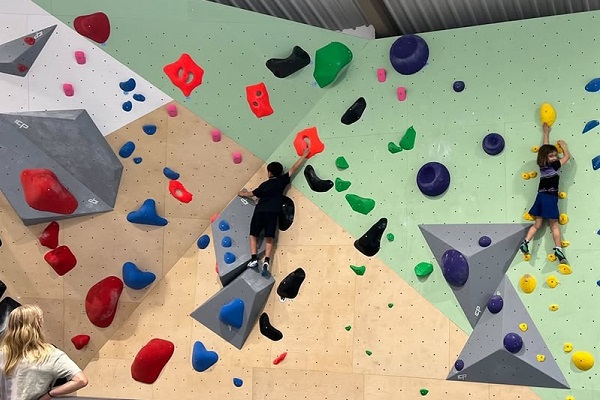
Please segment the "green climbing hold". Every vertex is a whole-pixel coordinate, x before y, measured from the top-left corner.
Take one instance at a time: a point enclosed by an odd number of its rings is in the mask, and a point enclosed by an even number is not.
[[[319,87],[323,88],[332,83],[344,67],[352,61],[353,55],[350,49],[340,42],[332,42],[327,45],[317,50],[315,56],[315,68],[313,75]]]
[[[391,308],[395,305],[393,303],[388,303],[388,308]]]
[[[351,185],[351,182],[343,180],[339,178],[336,178],[335,183],[335,190],[339,192],[347,190]]]
[[[389,142],[388,145],[388,151],[393,154],[400,152],[403,150],[402,147],[400,147],[393,142]]]
[[[347,331],[350,331],[351,330],[351,326],[349,325],[345,327],[346,332]]]
[[[388,241],[392,242],[393,240],[394,242],[395,237],[393,233],[388,233],[386,236]]]
[[[373,353],[369,350],[365,350],[367,351],[365,353],[369,356],[373,355],[371,354]]]
[[[421,389],[420,390],[420,394],[423,396],[427,395],[429,393],[428,389],[423,388]]]
[[[433,271],[433,265],[430,263],[424,262],[422,262],[418,264],[414,267],[415,273],[418,277],[424,277],[430,275]]]
[[[345,157],[341,156],[337,158],[335,162],[337,168],[344,170],[350,167],[346,160]]]
[[[365,271],[366,271],[366,267],[364,266],[358,266],[350,265],[350,267],[356,274],[360,276],[364,275]]]
[[[363,198],[357,195],[353,194],[347,194],[345,197],[348,202],[353,210],[362,214],[366,215],[374,209],[375,205],[375,200],[368,198]]]
[[[414,148],[415,141],[416,137],[416,133],[415,129],[411,126],[405,133],[401,140],[400,141],[400,146],[405,150],[410,150]]]

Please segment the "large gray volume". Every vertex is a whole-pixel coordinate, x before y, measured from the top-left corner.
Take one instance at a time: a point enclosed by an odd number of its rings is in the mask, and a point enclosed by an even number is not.
[[[464,362],[464,367],[460,372],[453,367],[447,379],[465,381],[568,389],[569,385],[518,295],[508,278],[504,277],[500,284],[496,293],[503,297],[503,310],[494,315],[486,308],[458,358]],[[516,333],[523,338],[523,348],[516,354],[511,353],[504,348],[503,342],[504,336],[509,333]],[[519,327],[520,323],[526,323],[528,328],[524,333]],[[537,354],[545,356],[545,361],[541,362],[537,360]]]
[[[55,29],[55,25],[36,32],[33,32],[20,38],[11,41],[0,45],[0,73],[5,73],[22,77],[26,76],[35,61]]]
[[[190,314],[193,318],[239,349],[241,349],[254,327],[267,302],[275,281],[272,276],[264,277],[255,269],[246,269],[244,272],[223,288],[193,312]],[[233,300],[240,298],[244,303],[244,315],[242,328],[238,329],[234,328],[220,321],[219,316],[222,307]]]
[[[8,114],[0,114],[0,188],[25,225],[29,225],[109,211],[113,209],[118,192],[123,166],[85,110],[31,112]],[[73,214],[65,215],[35,210],[26,203],[20,179],[21,170],[38,168],[51,170],[78,201],[79,205]]]
[[[442,267],[442,256],[447,250],[454,249],[460,251],[465,257],[469,266],[469,278],[463,287],[451,287],[472,328],[476,325],[487,302],[493,294],[510,266],[530,224],[437,224],[435,225],[418,225],[440,267]],[[479,238],[483,236],[491,237],[491,244],[487,247],[479,246]]]

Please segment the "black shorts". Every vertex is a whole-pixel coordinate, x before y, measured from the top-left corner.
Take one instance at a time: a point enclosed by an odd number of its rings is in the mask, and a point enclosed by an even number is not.
[[[257,237],[261,235],[261,234],[264,229],[264,236],[268,238],[274,238],[277,229],[278,219],[278,213],[268,212],[255,212],[252,217],[250,225],[250,235]]]

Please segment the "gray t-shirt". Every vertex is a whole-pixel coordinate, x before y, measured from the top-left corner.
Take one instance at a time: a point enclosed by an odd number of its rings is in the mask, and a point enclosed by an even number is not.
[[[40,363],[35,363],[25,360],[20,361],[10,376],[5,376],[3,370],[5,363],[4,355],[0,351],[0,395],[0,400],[35,400],[47,393],[58,378],[65,378],[69,380],[81,370],[64,352],[55,348],[44,362]]]

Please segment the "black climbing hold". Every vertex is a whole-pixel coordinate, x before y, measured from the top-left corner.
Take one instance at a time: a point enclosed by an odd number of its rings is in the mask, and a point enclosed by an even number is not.
[[[266,63],[267,68],[278,78],[284,78],[300,70],[310,64],[310,56],[300,46],[294,46],[291,55],[284,59],[269,59]]]
[[[2,241],[0,237],[0,248],[2,245]]]
[[[365,255],[370,257],[375,255],[379,251],[381,238],[387,226],[387,218],[381,218],[378,222],[371,227],[362,237],[354,242],[355,248]]]
[[[304,170],[304,175],[306,178],[309,186],[313,191],[318,192],[326,192],[331,189],[334,185],[333,181],[329,180],[323,180],[318,177],[315,172],[313,167],[311,165],[307,165]]]
[[[259,322],[259,326],[261,334],[274,341],[278,341],[283,338],[283,334],[277,329],[270,324],[269,318],[267,314],[263,313],[260,317]]]
[[[0,281],[0,297],[2,297],[5,292],[7,288],[6,284],[3,283],[5,282]]]
[[[278,223],[279,230],[286,231],[292,224],[294,220],[295,207],[293,200],[286,196],[283,196],[283,202],[281,210],[279,214]]]
[[[6,327],[9,314],[15,309],[21,305],[21,304],[16,301],[10,297],[5,297],[0,303],[0,335],[4,334],[4,327]]]
[[[305,271],[301,268],[299,268],[294,271],[288,275],[282,280],[277,289],[277,293],[282,299],[286,298],[291,299],[295,298],[298,294],[300,288],[306,276]]]
[[[355,102],[344,114],[341,119],[341,122],[346,125],[352,124],[360,119],[362,115],[366,108],[366,101],[363,97],[359,97]]]

